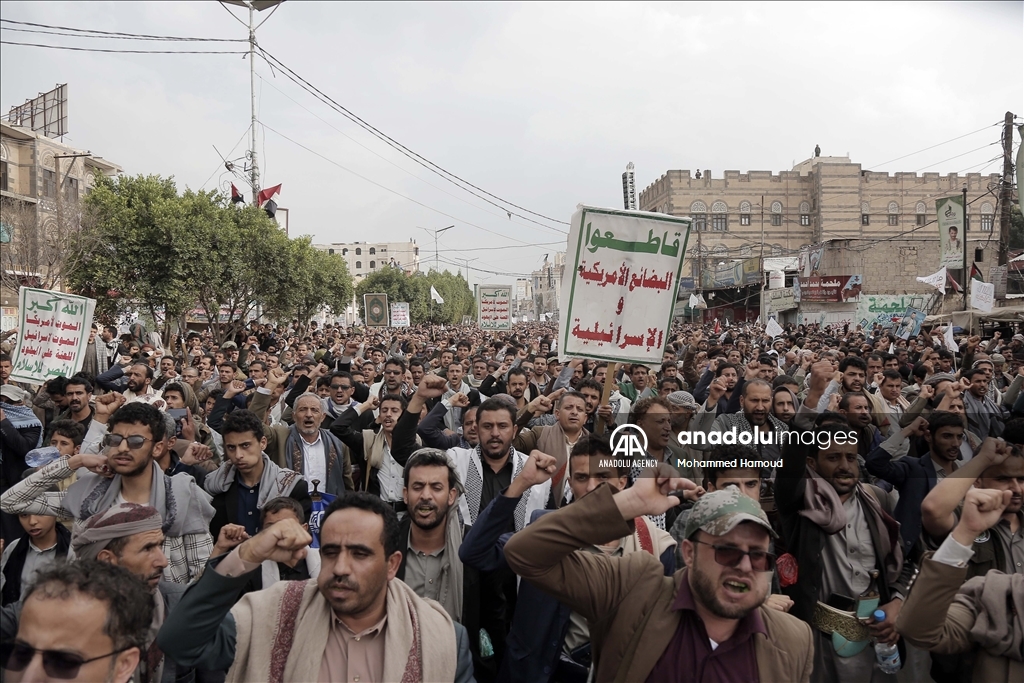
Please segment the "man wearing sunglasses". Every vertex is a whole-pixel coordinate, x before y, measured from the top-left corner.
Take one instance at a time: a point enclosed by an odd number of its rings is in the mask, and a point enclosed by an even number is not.
[[[6,614],[4,637],[0,647],[0,664],[9,683],[34,683],[42,681],[68,681],[126,683],[131,680],[140,662],[145,660],[146,648],[154,613],[154,601],[146,585],[126,569],[95,561],[59,563],[40,573],[26,596],[14,637],[8,634]]]
[[[122,502],[129,502],[152,506],[161,514],[164,536],[163,551],[170,562],[163,572],[165,580],[186,584],[200,574],[213,546],[209,528],[214,511],[210,498],[187,473],[166,476],[156,462],[170,445],[164,415],[157,408],[141,402],[125,403],[120,394],[108,394],[96,400],[94,416],[80,454],[62,457],[42,467],[35,473],[0,495],[0,509],[11,514],[46,514],[75,520],[73,535],[77,534],[88,519]],[[65,491],[47,490],[77,471],[78,480]],[[97,442],[103,446],[102,453],[88,452]]]
[[[634,519],[642,515],[658,516],[680,503],[679,493],[697,486],[681,477],[667,463],[644,475],[630,488],[615,494],[613,487],[603,485],[573,504],[546,515],[510,538],[504,550],[509,567],[599,627],[591,630],[594,651],[602,654],[596,663],[595,680],[667,680],[678,681],[727,680],[808,681],[814,660],[810,627],[787,614],[764,606],[775,558],[767,551],[774,532],[759,505],[733,487],[701,496],[691,511],[681,549],[688,567],[667,578],[662,563],[650,553],[634,553],[621,558],[578,552],[579,547],[600,545],[634,532]]]

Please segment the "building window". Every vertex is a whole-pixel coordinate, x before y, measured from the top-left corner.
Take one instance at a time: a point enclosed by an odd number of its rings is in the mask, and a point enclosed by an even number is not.
[[[773,213],[771,217],[771,226],[782,226],[782,218],[781,214]]]
[[[899,223],[899,216],[895,214],[888,214],[888,226],[897,226]]]
[[[8,162],[0,162],[0,190],[5,191],[9,191],[9,171]]]
[[[79,183],[78,179],[67,177],[64,182],[64,200],[70,202],[74,202],[78,200],[79,194]]]
[[[728,214],[712,214],[712,230],[723,232],[728,230]]]
[[[374,247],[370,247],[369,249],[369,253],[370,255],[374,255],[376,253],[376,249]],[[373,267],[371,261],[371,268]]]
[[[43,196],[47,198],[56,198],[56,175],[54,171],[45,169],[42,171],[43,181]]]
[[[387,253],[387,251],[386,247],[382,247],[380,250],[381,253]]]
[[[992,232],[993,228],[994,220],[993,214],[982,214],[980,227],[982,232]]]
[[[926,214],[922,213],[918,213],[916,216],[916,225],[919,227],[926,225],[927,219]]]
[[[869,214],[865,213],[864,212],[861,216],[861,222],[862,226],[866,226],[870,225],[870,218]]]
[[[691,216],[692,220],[693,229],[697,231],[706,231],[706,214],[694,214]]]
[[[356,248],[355,253],[357,255],[361,255],[362,253],[362,252],[361,248]]]
[[[751,223],[751,217],[749,213],[745,213],[740,215],[740,226],[749,226]]]
[[[800,226],[810,226],[810,215],[805,213],[800,215]]]
[[[328,249],[328,253],[332,255],[336,252],[335,251],[334,249]]]
[[[343,256],[348,254],[348,248],[343,248],[342,250],[342,254]]]
[[[419,251],[418,247],[415,247],[414,250],[414,255],[417,256],[419,255]]]
[[[376,267],[376,262],[371,260],[369,264],[369,268],[371,269],[375,269]]]
[[[357,270],[362,268],[362,264],[361,261],[356,261],[355,264],[355,266]]]

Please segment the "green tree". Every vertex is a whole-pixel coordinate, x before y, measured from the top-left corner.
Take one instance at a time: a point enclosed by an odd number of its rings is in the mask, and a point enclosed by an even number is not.
[[[363,297],[365,294],[382,293],[387,293],[389,305],[396,302],[410,302],[410,316],[412,316],[413,302],[420,298],[415,277],[406,276],[404,272],[396,268],[382,268],[366,276],[356,287],[357,306],[362,320],[366,319]],[[417,320],[413,317],[412,322],[416,324]]]
[[[329,253],[313,248],[309,236],[289,240],[287,269],[278,285],[285,299],[286,309],[277,312],[280,317],[297,319],[302,322],[312,319],[322,308],[336,314],[344,310],[353,297],[353,286],[345,261],[340,255]]]
[[[429,322],[448,324],[460,324],[464,315],[473,315],[475,308],[475,301],[467,282],[461,274],[453,274],[447,271],[432,271],[426,274],[418,273],[411,277],[417,285],[419,297],[414,302],[410,302],[410,315],[414,324]],[[432,285],[444,301],[442,304],[433,303],[429,292]]]

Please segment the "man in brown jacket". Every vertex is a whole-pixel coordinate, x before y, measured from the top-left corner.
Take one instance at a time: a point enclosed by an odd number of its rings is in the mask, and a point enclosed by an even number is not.
[[[973,659],[972,680],[979,683],[997,683],[1024,680],[1024,574],[1007,574],[995,569],[964,582],[975,541],[997,524],[1012,495],[1011,491],[972,488],[968,491],[963,504],[963,511],[957,525],[936,552],[924,560],[920,573],[897,620],[897,630],[912,644],[942,655],[959,655]]]
[[[696,485],[680,477],[666,464],[656,474],[639,478],[633,487],[618,493],[603,485],[573,505],[548,514],[511,538],[505,546],[506,561],[519,575],[554,596],[590,621],[597,681],[691,681],[714,680],[809,681],[814,662],[811,627],[792,616],[764,606],[775,558],[767,552],[773,532],[760,506],[731,487],[702,497],[692,509],[682,546],[687,568],[665,578],[661,562],[643,552],[616,559],[576,551],[583,546],[601,544],[633,533],[632,520],[640,515],[658,516],[679,503],[679,498],[670,494]]]

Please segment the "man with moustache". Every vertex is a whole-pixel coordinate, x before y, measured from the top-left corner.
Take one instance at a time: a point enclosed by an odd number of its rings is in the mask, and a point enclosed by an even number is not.
[[[556,471],[550,480],[556,508],[561,505],[566,477],[566,472],[569,456],[576,444],[590,433],[584,427],[587,411],[587,403],[584,396],[575,392],[562,393],[555,399],[554,408],[555,424],[545,426],[538,426],[520,431],[513,441],[513,447],[523,452],[530,453],[536,449],[554,456],[556,460]],[[547,413],[552,407],[552,399],[546,396],[540,396],[519,413],[518,425],[525,425],[535,415],[531,410],[539,410],[541,414]]]
[[[568,681],[585,680],[592,654],[589,623],[583,616],[526,580],[521,583],[501,675],[502,681]],[[535,451],[524,469],[508,488],[485,509],[467,535],[460,553],[467,565],[485,572],[508,568],[503,548],[512,534],[505,533],[522,493],[531,487],[550,479],[555,468],[554,458]],[[605,482],[618,491],[627,487],[629,468],[603,465],[600,461],[613,458],[607,437],[588,435],[575,445],[569,460],[569,476],[570,502],[577,502]],[[667,533],[658,529],[650,518],[636,518],[636,533],[599,545],[583,546],[583,552],[619,557],[643,551],[659,558],[668,577],[675,571],[675,543]],[[549,511],[537,511],[533,515],[534,521]]]
[[[759,505],[732,487],[700,497],[691,512],[681,549],[688,568],[665,577],[663,564],[649,553],[637,552],[619,558],[578,551],[580,547],[603,544],[634,533],[636,517],[662,515],[681,501],[674,492],[696,489],[694,483],[681,478],[665,463],[619,493],[610,486],[601,486],[574,504],[544,516],[508,540],[504,550],[509,566],[525,580],[552,594],[591,623],[592,650],[601,654],[595,665],[594,680],[665,681],[694,682],[712,680],[808,681],[813,662],[810,628],[787,614],[764,606],[775,558],[767,551],[774,532]]]
[[[463,538],[469,527],[464,527],[453,509],[462,488],[458,476],[443,450],[432,448],[423,448],[414,452],[405,465],[403,497],[409,512],[400,522],[402,561],[396,575],[419,596],[439,602],[452,619],[467,628],[478,682],[494,667],[493,663],[480,656],[480,579],[477,571],[463,563],[459,556]]]
[[[782,434],[788,431],[787,425],[771,414],[772,402],[772,387],[766,380],[758,378],[745,381],[741,390],[741,411],[736,413],[724,413],[716,416],[716,408],[718,401],[718,394],[724,389],[712,382],[708,401],[700,407],[696,415],[697,421],[692,431],[700,431],[709,434],[713,432],[736,434],[747,433],[754,437],[750,446],[756,450],[760,460],[777,460],[781,454]],[[706,443],[692,443],[694,448],[704,451],[713,449],[716,444]]]
[[[892,517],[891,501],[879,487],[861,483],[857,439],[845,417],[826,413],[813,425],[814,443],[789,442],[783,450],[783,467],[777,472],[774,490],[785,545],[799,567],[794,580],[783,582],[783,591],[795,602],[789,612],[816,630],[813,682],[893,681],[896,677],[876,670],[871,641],[897,644],[896,619],[909,588],[914,566],[904,559],[897,523]],[[833,372],[829,361],[820,361],[812,366],[809,393],[796,419],[803,419],[819,401]],[[873,597],[875,606],[886,613],[885,621],[863,623],[858,617],[858,604]]]
[[[122,393],[128,402],[136,401],[143,396],[155,398],[160,396],[160,392],[153,389],[152,384],[154,377],[154,370],[145,361],[129,362],[112,366],[108,371],[96,377],[96,384],[104,390]],[[126,382],[122,379],[127,376]]]
[[[187,473],[166,476],[156,462],[169,446],[164,415],[156,408],[144,403],[124,403],[124,395],[113,393],[98,398],[86,443],[102,443],[104,454],[82,453],[57,458],[0,496],[0,509],[11,514],[47,514],[75,520],[73,535],[77,535],[90,518],[122,502],[151,505],[162,518],[163,552],[169,561],[163,573],[167,581],[186,584],[200,574],[213,546],[209,528],[214,512],[209,497]],[[48,490],[77,471],[78,480],[64,491]]]
[[[321,521],[320,542],[321,570],[315,582],[280,581],[267,590],[249,593],[238,599],[252,572],[259,570],[263,561],[290,562],[304,557],[312,537],[293,519],[282,519],[221,557],[213,558],[200,580],[186,593],[161,630],[157,641],[161,650],[181,665],[228,671],[227,682],[344,680],[371,683],[402,681],[473,681],[473,667],[465,628],[454,622],[438,603],[422,599],[396,576],[402,559],[398,515],[378,497],[364,492],[347,492],[330,504]]]

